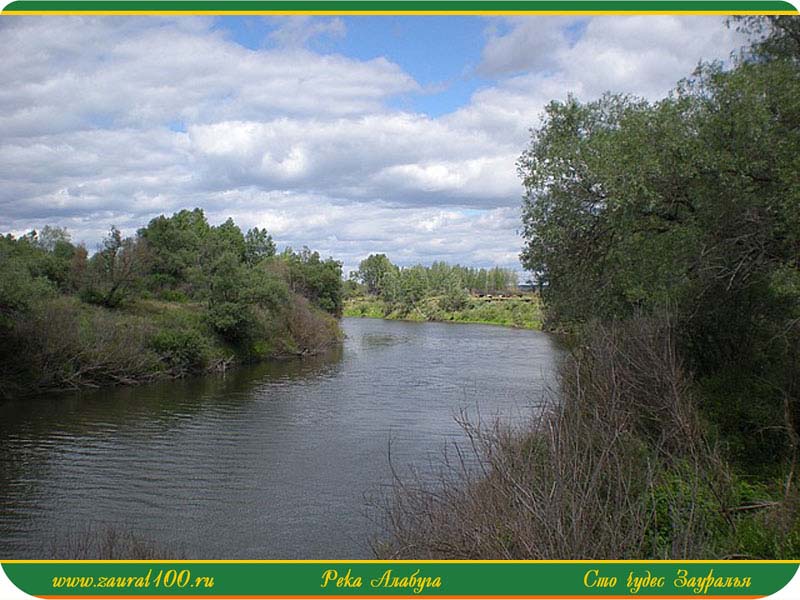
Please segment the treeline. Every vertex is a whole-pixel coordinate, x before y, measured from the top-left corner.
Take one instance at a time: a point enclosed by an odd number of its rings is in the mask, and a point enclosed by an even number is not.
[[[538,298],[531,295],[520,298],[497,300],[497,296],[517,292],[517,277],[514,271],[497,267],[489,269],[478,269],[437,262],[428,267],[420,265],[404,268],[397,267],[383,254],[373,254],[361,262],[357,271],[352,272],[346,284],[347,296],[344,315],[351,317],[367,317],[423,321],[447,321],[491,324],[536,329],[541,328],[541,313]]]
[[[412,309],[425,298],[434,296],[439,298],[444,310],[458,310],[468,303],[470,293],[477,294],[493,294],[503,292],[517,291],[517,276],[513,270],[496,267],[490,269],[465,267],[437,261],[428,266],[418,265],[402,268],[392,263],[385,254],[373,254],[360,262],[358,270],[350,274],[349,293],[364,293],[381,298],[391,307]]]
[[[757,27],[758,44],[745,50],[735,69],[725,70],[718,64],[703,64],[668,97],[655,103],[612,94],[592,103],[552,103],[518,166],[527,188],[523,213],[526,243],[523,264],[545,281],[544,296],[550,321],[556,327],[572,327],[598,319],[609,322],[649,315],[669,315],[674,322],[681,357],[694,375],[705,412],[729,442],[737,458],[756,466],[794,459],[796,435],[800,432],[800,119],[800,59],[797,18],[739,21],[748,28]]]
[[[341,263],[308,250],[278,252],[268,231],[256,227],[244,233],[229,219],[217,227],[209,224],[201,208],[155,218],[133,236],[125,237],[114,227],[91,257],[84,246],[73,244],[66,229],[48,226],[17,238],[9,234],[0,238],[0,396],[7,397],[42,390],[134,382],[224,367],[232,361],[252,361],[275,355],[314,353],[339,338],[335,319],[342,311]]]
[[[461,481],[443,487],[399,485],[388,521],[393,534],[383,553],[394,558],[678,559],[695,558],[798,558],[800,554],[800,488],[797,475],[800,446],[800,20],[796,17],[749,17],[733,21],[753,39],[727,70],[719,64],[703,64],[665,99],[653,102],[611,93],[594,102],[552,102],[517,165],[525,186],[523,264],[540,280],[547,321],[552,328],[571,333],[572,349],[559,370],[558,398],[527,432],[471,432],[484,467],[477,472],[461,467]]]

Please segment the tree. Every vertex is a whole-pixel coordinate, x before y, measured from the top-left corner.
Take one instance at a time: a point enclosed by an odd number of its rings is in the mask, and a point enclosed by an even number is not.
[[[368,293],[374,295],[381,295],[383,291],[384,281],[388,274],[397,269],[390,261],[385,254],[372,254],[360,262],[358,272],[359,279],[367,288]]]
[[[203,287],[202,282],[198,281],[198,275],[202,270],[202,262],[209,254],[205,247],[211,233],[211,228],[206,219],[202,209],[197,208],[191,211],[183,210],[168,217],[162,215],[151,220],[148,226],[139,230],[139,237],[145,241],[151,258],[151,265],[149,271],[150,287],[157,290],[183,287],[193,291],[198,287]]]
[[[280,257],[286,266],[289,285],[292,291],[303,296],[324,310],[335,315],[341,315],[343,302],[342,263],[331,258],[322,260],[318,252],[305,248],[296,254],[291,248],[287,248]]]
[[[254,265],[264,259],[274,256],[276,252],[276,247],[272,238],[268,233],[266,229],[260,229],[256,227],[248,230],[245,236],[245,242],[244,259],[247,264]]]
[[[47,252],[54,252],[59,244],[69,244],[71,240],[71,237],[66,228],[56,227],[46,225],[38,234],[36,242],[38,246]]]
[[[800,60],[800,20],[795,16],[736,16],[732,21],[740,32],[747,34],[753,42],[743,50],[742,56],[743,60],[780,60],[784,59],[796,61]]]
[[[419,302],[429,294],[430,286],[427,270],[421,264],[402,270],[400,275],[401,298],[401,302],[406,310],[414,309]]]
[[[234,222],[230,216],[227,220],[218,226],[212,227],[203,241],[202,248],[204,261],[214,260],[217,257],[225,253],[230,253],[234,255],[240,263],[245,261],[245,257],[247,246],[246,240],[239,227]]]
[[[234,251],[228,250],[217,256],[210,266],[207,276],[208,288],[208,321],[217,332],[228,341],[237,344],[241,344],[251,339],[257,339],[263,332],[263,325],[258,314],[259,309],[273,316],[279,313],[289,302],[289,291],[285,282],[275,275],[262,268],[247,266]]]
[[[469,300],[469,296],[463,283],[461,275],[457,269],[452,269],[445,277],[443,284],[443,293],[439,301],[439,307],[446,311],[457,311],[463,308]]]
[[[123,238],[120,230],[112,226],[108,235],[103,241],[102,249],[93,256],[89,263],[89,281],[82,294],[84,300],[111,308],[117,307],[127,299],[145,271],[148,258],[145,247],[134,238]]]
[[[618,319],[662,311],[666,305],[676,317],[683,355],[703,385],[714,386],[714,395],[726,401],[712,410],[723,431],[748,430],[752,439],[768,439],[760,431],[782,413],[785,400],[800,398],[800,147],[800,67],[795,59],[771,58],[760,52],[727,71],[717,64],[703,65],[663,100],[653,103],[611,93],[585,105],[570,97],[565,103],[551,103],[518,164],[526,191],[523,201],[523,265],[547,285],[543,292],[549,320],[565,327],[597,318]],[[788,403],[795,429],[800,432],[800,399]],[[774,437],[755,454],[768,455],[780,447]]]

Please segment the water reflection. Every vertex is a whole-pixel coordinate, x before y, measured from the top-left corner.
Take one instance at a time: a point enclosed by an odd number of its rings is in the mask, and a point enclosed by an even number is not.
[[[143,536],[184,548],[188,558],[370,558],[368,540],[375,527],[364,517],[363,496],[390,478],[386,449],[391,438],[394,464],[425,465],[447,440],[461,436],[453,416],[464,407],[508,419],[523,419],[540,402],[554,352],[553,342],[544,334],[485,326],[395,322],[345,319],[346,343],[325,356],[248,367],[213,376],[142,386],[61,395],[0,404],[0,555],[7,558],[42,557],[51,539],[87,525],[124,523]]]

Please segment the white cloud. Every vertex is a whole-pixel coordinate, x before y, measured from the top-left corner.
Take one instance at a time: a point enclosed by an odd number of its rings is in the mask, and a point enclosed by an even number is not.
[[[346,33],[345,23],[339,18],[327,19],[316,19],[309,17],[280,18],[281,25],[269,35],[270,39],[280,46],[297,48],[307,46],[312,39],[323,37],[342,38]]]
[[[569,48],[569,37],[566,29],[581,22],[581,18],[557,17],[547,17],[533,18],[520,17],[501,20],[510,30],[499,34],[497,24],[490,28],[487,42],[483,50],[481,63],[478,68],[479,73],[491,76],[533,70],[548,70],[558,66],[560,55]]]
[[[408,72],[386,58],[363,60],[312,51],[315,42],[347,35],[342,19],[283,19],[269,37],[274,46],[252,50],[239,45],[210,19],[112,18],[18,18],[0,19],[0,81],[0,231],[20,232],[49,223],[69,226],[76,238],[94,245],[112,223],[130,233],[156,215],[201,205],[214,223],[232,215],[241,227],[267,226],[282,244],[306,245],[341,258],[351,268],[370,252],[384,252],[403,264],[440,259],[469,264],[517,266],[520,186],[514,165],[546,103],[572,93],[587,101],[610,89],[657,98],[693,69],[700,58],[725,58],[740,40],[716,18],[678,17],[524,18],[490,21],[478,73],[489,82],[458,110],[437,118],[391,108],[393,97],[434,93],[420,86]]]

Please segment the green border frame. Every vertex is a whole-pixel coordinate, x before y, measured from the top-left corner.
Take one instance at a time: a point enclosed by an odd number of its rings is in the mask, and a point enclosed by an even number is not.
[[[0,563],[11,582],[24,592],[46,598],[352,598],[375,597],[408,598],[593,598],[616,597],[655,598],[759,598],[779,591],[797,573],[800,561],[349,561],[334,560],[242,561],[33,561],[7,560]],[[799,15],[800,10],[785,0],[16,0],[2,8],[2,16],[29,15],[290,15],[294,14],[327,15],[602,15],[663,14],[698,15]],[[125,587],[87,594],[86,588],[53,588],[53,577],[132,577],[134,582],[150,573],[149,586],[154,582],[153,571],[189,571],[226,582],[213,588],[191,587]],[[676,570],[685,568],[691,575],[707,582],[718,577],[751,577],[750,587],[726,588],[703,584],[699,588],[674,586]],[[623,578],[632,571],[664,578],[664,586],[631,592]],[[430,584],[415,592],[415,586],[371,585],[376,579],[380,583],[388,568],[393,570],[386,583],[428,577]],[[350,571],[350,582],[361,579],[360,587],[336,587],[335,578],[322,586],[330,569],[343,576]],[[617,582],[613,587],[586,587],[587,575],[593,576],[594,569]],[[267,584],[270,594],[259,593]]]
[[[334,598],[504,598],[692,598],[696,597],[731,598],[761,598],[781,590],[797,574],[798,564],[793,561],[352,561],[5,561],[1,566],[9,577],[22,591],[44,598]],[[116,587],[97,587],[111,580],[123,583]]]

